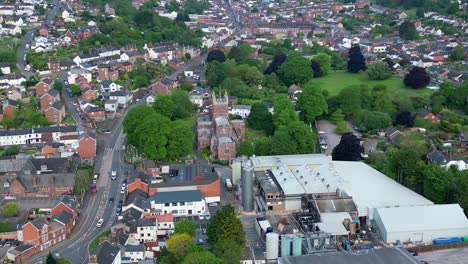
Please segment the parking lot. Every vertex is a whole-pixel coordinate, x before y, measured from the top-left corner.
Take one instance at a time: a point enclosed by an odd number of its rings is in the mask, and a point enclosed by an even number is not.
[[[336,126],[336,125],[329,121],[325,120],[319,120],[317,123],[317,128],[319,131],[323,131],[326,136],[327,145],[327,149],[321,149],[322,153],[329,155],[331,154],[335,146],[338,145],[341,139],[341,135],[335,132]],[[361,134],[353,129],[351,124],[348,124],[348,127],[356,136],[361,137]]]
[[[463,248],[449,249],[445,250],[441,250],[430,252],[419,253],[417,257],[420,261],[425,261],[430,264],[464,264],[468,263],[468,247]]]

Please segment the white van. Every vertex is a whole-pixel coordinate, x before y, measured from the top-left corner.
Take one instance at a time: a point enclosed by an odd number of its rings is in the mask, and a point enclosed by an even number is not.
[[[96,227],[100,228],[103,224],[104,223],[104,219],[100,218],[102,219],[98,219],[100,220],[98,221]]]

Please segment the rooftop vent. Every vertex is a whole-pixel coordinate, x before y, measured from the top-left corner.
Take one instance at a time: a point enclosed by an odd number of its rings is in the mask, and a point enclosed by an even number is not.
[[[306,181],[303,183],[306,185],[309,183]]]
[[[287,179],[285,178],[282,180],[287,181]]]
[[[303,175],[301,175],[300,178],[303,179]]]
[[[323,182],[326,180],[323,178],[320,180]]]

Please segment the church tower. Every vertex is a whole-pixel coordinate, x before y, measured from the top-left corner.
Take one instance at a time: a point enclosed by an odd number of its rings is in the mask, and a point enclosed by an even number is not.
[[[223,117],[228,118],[229,116],[229,98],[226,90],[224,96],[217,97],[215,91],[213,91],[212,98],[213,103],[212,106],[212,119],[214,120],[218,117]]]

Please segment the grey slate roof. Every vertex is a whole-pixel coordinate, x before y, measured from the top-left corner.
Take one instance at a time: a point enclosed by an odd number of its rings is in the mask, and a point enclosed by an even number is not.
[[[61,212],[52,218],[52,219],[57,221],[65,225],[72,219],[72,215],[65,211],[61,211]]]
[[[144,246],[141,244],[137,244],[139,245],[125,245],[125,251],[128,252],[140,252],[144,251]]]
[[[190,190],[189,191],[185,191],[163,192],[159,192],[155,193],[151,198],[150,196],[150,200],[157,204],[164,203],[186,202],[191,202],[200,201],[204,198],[199,190]]]
[[[434,149],[426,155],[429,160],[433,163],[440,165],[445,165],[447,162],[447,160],[444,154],[436,149]]]
[[[141,209],[149,209],[150,207],[150,205],[148,201],[147,203],[148,194],[143,191],[139,190],[141,189],[136,189],[128,194],[127,199],[125,203],[125,207],[126,206],[133,204],[137,207]]]
[[[113,245],[106,241],[105,242],[101,244],[96,248],[92,251],[91,255],[95,255],[97,258],[97,262],[100,264],[109,264],[113,263],[120,250],[121,249],[117,246]]]

